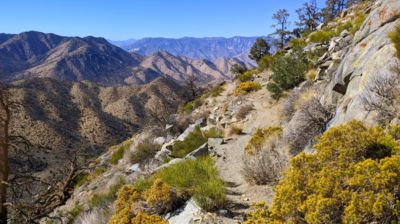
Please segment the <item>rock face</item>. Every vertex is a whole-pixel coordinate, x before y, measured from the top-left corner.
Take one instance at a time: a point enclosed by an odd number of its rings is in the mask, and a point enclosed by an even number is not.
[[[371,80],[377,77],[393,72],[391,69],[395,62],[395,50],[387,35],[400,23],[399,15],[400,9],[400,2],[396,0],[380,0],[375,2],[371,9],[371,12],[364,22],[359,31],[356,32],[346,53],[337,52],[336,58],[343,57],[331,76],[327,78],[330,83],[328,89],[322,97],[322,101],[326,104],[335,103],[337,107],[336,115],[329,124],[334,125],[354,119],[358,119],[370,123],[374,123],[373,115],[366,112],[362,104],[361,99],[362,95],[365,91],[366,84]],[[348,45],[348,40],[341,37],[344,45]],[[341,42],[336,43],[340,46]],[[331,48],[336,48],[337,45]]]

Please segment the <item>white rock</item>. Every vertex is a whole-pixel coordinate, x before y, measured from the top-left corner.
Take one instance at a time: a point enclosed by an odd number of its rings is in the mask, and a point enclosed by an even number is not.
[[[167,130],[173,127],[173,125],[171,124],[166,124],[165,129]]]
[[[176,214],[172,215],[172,217],[168,219],[168,222],[171,224],[187,224],[199,219],[200,219],[200,215],[202,214],[201,209],[195,202],[193,199],[192,199],[187,202],[186,203],[183,208]]]
[[[140,172],[141,171],[140,166],[137,162],[136,164],[134,164],[128,168],[128,171],[131,172]]]
[[[164,137],[158,137],[156,138],[152,141],[156,144],[161,145],[165,143],[166,142],[166,138]]]

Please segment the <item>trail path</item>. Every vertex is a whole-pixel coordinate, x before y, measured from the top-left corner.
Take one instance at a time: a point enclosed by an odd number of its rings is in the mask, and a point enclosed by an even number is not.
[[[227,184],[228,190],[229,209],[233,212],[234,219],[243,220],[243,215],[253,203],[265,201],[270,202],[273,194],[271,186],[260,186],[247,184],[242,175],[242,160],[244,152],[244,149],[251,136],[251,135],[256,128],[264,128],[270,126],[279,125],[278,109],[270,104],[269,94],[265,88],[246,97],[246,103],[251,102],[254,106],[254,110],[248,115],[246,119],[238,124],[242,126],[244,134],[238,136],[234,136],[233,139],[229,140],[216,151],[222,156],[218,158],[216,163],[222,178]],[[227,94],[235,87],[231,84],[228,84],[226,90],[222,95],[219,100],[228,99]]]

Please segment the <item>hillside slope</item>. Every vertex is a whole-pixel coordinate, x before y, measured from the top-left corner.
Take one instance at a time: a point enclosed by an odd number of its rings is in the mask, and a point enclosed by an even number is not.
[[[114,84],[119,83],[126,74],[129,67],[137,65],[139,63],[125,51],[108,43],[105,39],[90,37],[81,38],[75,37],[64,37],[52,34],[46,34],[32,31],[14,35],[9,35],[6,40],[0,44],[0,57],[1,59],[0,70],[3,75],[1,80],[17,80],[34,77],[47,77],[62,80],[76,81],[89,80],[97,82]]]
[[[16,151],[11,152],[11,175],[20,169],[35,173],[44,177],[67,164],[72,152],[79,150],[89,159],[96,157],[102,153],[109,147],[130,137],[135,133],[150,124],[159,122],[149,111],[157,107],[157,112],[166,116],[175,112],[179,104],[185,100],[184,92],[181,87],[169,80],[163,78],[159,78],[145,85],[137,86],[133,85],[117,87],[107,87],[88,82],[66,82],[43,78],[39,78],[21,81],[13,84],[12,92],[16,99],[21,105],[13,116],[11,127],[11,132],[29,141],[32,148],[22,156]],[[156,105],[168,105],[168,107],[160,107]]]
[[[66,204],[53,213],[76,223],[107,223],[110,218],[115,222],[134,219],[145,213],[162,223],[244,223],[267,223],[271,220],[281,223],[338,223],[348,222],[353,223],[381,223],[398,222],[400,167],[398,126],[387,126],[399,124],[398,95],[391,99],[381,98],[383,93],[399,88],[398,79],[384,79],[388,76],[398,77],[399,71],[391,69],[396,65],[396,49],[388,36],[400,23],[400,2],[395,0],[380,0],[372,3],[368,2],[350,8],[338,18],[321,26],[317,33],[341,30],[325,40],[318,42],[306,38],[302,51],[312,54],[310,69],[314,75],[308,75],[292,88],[287,88],[278,100],[267,89],[268,84],[273,83],[274,72],[269,70],[254,74],[246,81],[233,80],[198,98],[185,114],[177,115],[190,124],[184,132],[172,136],[168,133],[153,133],[149,130],[134,136],[128,152],[115,164],[108,164],[114,152],[105,153],[99,158],[105,162],[97,167],[106,170],[78,188]],[[201,185],[204,189],[191,188],[190,177],[180,170],[173,170],[183,164],[195,164],[206,154],[216,163],[212,166],[194,167],[201,171],[184,170],[197,178],[212,178],[215,168],[223,183],[222,188],[218,178],[212,179],[210,185]],[[384,127],[375,126],[382,123],[381,111],[366,108],[365,95],[371,92],[371,84],[383,78],[386,82],[378,82],[380,92],[367,99],[390,104],[385,106],[394,109],[393,116],[384,117]],[[116,182],[116,175],[128,182],[118,197],[105,198],[102,205],[93,204],[93,198],[106,195]],[[150,141],[161,145],[144,160],[139,162],[132,159]],[[341,26],[361,15],[366,15],[359,27],[352,32]],[[179,206],[165,206],[163,211],[154,201],[168,203],[181,199]],[[289,45],[277,59],[286,60],[294,51]],[[78,216],[71,216],[69,212],[78,205],[83,206]],[[360,120],[345,126],[339,126],[354,119]],[[127,198],[132,201],[127,206],[121,202]],[[182,157],[176,150],[187,150]],[[178,189],[184,196],[174,194]],[[256,203],[262,203],[255,207],[250,207]],[[224,131],[223,135],[215,130]]]

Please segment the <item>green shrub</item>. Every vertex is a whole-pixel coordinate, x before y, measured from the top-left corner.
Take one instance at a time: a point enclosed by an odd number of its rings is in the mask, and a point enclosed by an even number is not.
[[[257,67],[258,72],[262,72],[270,68],[274,61],[274,59],[275,55],[267,55],[263,56],[258,62],[257,60],[258,67],[258,69]],[[250,80],[245,80],[248,81]]]
[[[325,132],[314,146],[317,154],[308,154],[302,153],[292,159],[290,168],[276,188],[274,199],[270,212],[270,223],[397,223],[400,219],[399,187],[400,179],[400,143],[395,140],[391,134],[379,127],[367,127],[357,120],[350,123],[334,127]]]
[[[267,85],[267,89],[271,94],[271,96],[272,98],[277,100],[281,97],[283,93],[283,89],[280,88],[277,84],[273,82],[269,82]]]
[[[69,216],[73,219],[74,219],[80,214],[84,211],[84,207],[80,204],[76,204],[72,209],[68,211]]]
[[[218,175],[218,171],[211,157],[204,157],[194,160],[187,160],[187,161],[175,164],[160,171],[160,172],[155,175],[166,183],[182,192],[186,192],[194,197],[195,201],[205,210],[211,210],[224,207],[225,201],[225,187],[223,182]]]
[[[120,159],[122,159],[125,153],[129,148],[129,145],[125,145],[121,146],[112,154],[110,159],[109,162],[114,165],[118,163]]]
[[[203,132],[203,134],[207,139],[210,138],[222,138],[224,137],[224,133],[220,130],[216,128],[211,128],[208,130]]]
[[[254,70],[250,70],[245,72],[244,73],[239,75],[236,77],[240,82],[244,82],[252,80],[254,72],[255,72]]]
[[[393,43],[396,50],[396,55],[400,60],[400,26],[397,26],[394,31],[392,31],[389,35],[389,37],[392,43]]]
[[[292,38],[289,42],[288,44],[289,46],[297,48],[298,47],[304,48],[306,45],[307,47],[307,45],[306,41],[302,38]]]
[[[306,52],[307,58],[312,62],[313,62],[314,65],[318,60],[320,58],[326,53],[326,49],[322,48],[317,48],[316,50],[312,51],[310,51]]]
[[[233,64],[230,69],[230,72],[235,75],[239,75],[244,73],[248,70],[246,66],[238,64]]]
[[[199,126],[197,126],[183,141],[179,141],[174,144],[172,151],[172,156],[175,157],[181,158],[185,156],[202,145],[206,142],[208,138],[214,138],[223,137],[223,133],[222,133],[218,130],[214,128],[204,132],[201,131]]]
[[[92,196],[89,201],[89,206],[90,208],[99,207],[106,205],[116,198],[117,194],[117,193],[122,186],[124,186],[125,182],[124,178],[122,177],[118,177],[117,180],[117,182],[110,187],[106,192],[92,195]]]
[[[332,31],[318,30],[316,31],[315,31],[309,35],[310,42],[315,43],[328,42],[331,38],[335,36],[335,32]]]
[[[182,108],[183,111],[188,113],[191,112],[202,104],[202,100],[200,97],[195,99],[194,100],[183,105]]]
[[[151,178],[142,177],[144,178],[140,178],[136,180],[133,184],[134,188],[140,193],[142,193],[149,189],[151,187],[152,183],[153,182],[149,179]]]
[[[221,94],[225,89],[225,83],[218,85],[215,87],[210,91],[210,95],[213,97],[217,97],[221,95]]]
[[[349,31],[354,35],[360,28],[364,21],[365,21],[366,17],[365,13],[361,13],[357,15],[352,24],[352,26],[350,30]]]
[[[293,88],[305,80],[305,73],[310,69],[310,63],[301,48],[294,48],[292,53],[286,56],[285,55],[281,55],[277,57],[273,66],[272,67],[272,82],[267,84],[267,88],[272,94],[272,98],[278,99],[282,95],[283,91],[288,90]]]
[[[130,159],[132,163],[141,163],[145,162],[154,157],[158,150],[159,151],[161,148],[161,146],[155,143],[149,139],[147,139],[145,140],[136,146],[136,148],[134,152],[132,152],[131,157]]]
[[[350,21],[343,24],[339,24],[336,28],[336,31],[335,36],[337,36],[345,30],[349,31],[350,32],[352,31],[353,27],[352,21],[351,23]]]
[[[106,168],[102,167],[97,167],[93,172],[82,174],[77,176],[75,180],[75,188],[79,187],[89,182],[90,182],[105,172],[106,172]]]

